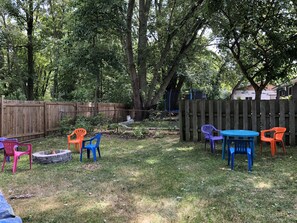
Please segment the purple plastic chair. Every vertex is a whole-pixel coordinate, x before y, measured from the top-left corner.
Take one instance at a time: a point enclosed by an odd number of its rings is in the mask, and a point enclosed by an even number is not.
[[[222,140],[223,140],[223,136],[220,135],[220,130],[216,129],[213,125],[209,124],[208,124],[201,126],[201,131],[204,135],[205,139],[205,150],[206,148],[206,141],[209,140],[211,148],[211,152],[214,153],[215,149],[215,141]],[[214,134],[215,133],[217,134]]]

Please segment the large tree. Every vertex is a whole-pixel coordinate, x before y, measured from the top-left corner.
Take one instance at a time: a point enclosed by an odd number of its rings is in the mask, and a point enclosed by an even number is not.
[[[183,1],[179,0],[169,1],[162,1],[141,0],[137,2],[134,0],[129,0],[126,12],[125,21],[125,28],[123,31],[122,40],[127,61],[127,70],[131,78],[133,93],[133,103],[136,110],[148,109],[156,105],[163,95],[170,82],[176,73],[182,59],[186,56],[197,37],[199,31],[205,26],[205,21],[202,16],[203,0],[195,1]],[[142,117],[140,111],[136,116],[137,120]]]
[[[230,0],[219,3],[221,4],[213,5],[212,9],[217,10],[215,15],[212,15],[212,22],[211,24],[219,42],[219,46],[230,51],[244,76],[248,80],[255,90],[256,95],[256,99],[260,99],[262,91],[269,82],[277,80],[286,76],[291,72],[292,67],[297,64],[293,61],[296,60],[296,33],[297,29],[296,22],[296,12],[293,12],[293,6],[291,1],[287,0],[282,1],[272,0],[260,0],[256,1],[244,0]]]

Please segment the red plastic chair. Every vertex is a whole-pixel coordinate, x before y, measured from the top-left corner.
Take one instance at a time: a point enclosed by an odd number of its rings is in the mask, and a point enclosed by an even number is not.
[[[75,129],[70,135],[67,135],[68,143],[68,148],[70,151],[70,144],[74,144],[75,146],[76,151],[79,152],[80,152],[82,145],[82,141],[84,140],[84,136],[88,133],[87,132],[84,128],[77,128],[79,129]]]
[[[13,173],[15,173],[17,168],[17,164],[20,156],[27,155],[29,155],[30,168],[31,170],[32,164],[32,145],[30,144],[19,143],[16,141],[12,141],[6,140],[2,142],[4,146],[4,157],[2,167],[2,172],[4,171],[4,167],[6,162],[6,158],[9,157],[13,157],[13,170],[12,168]],[[22,151],[22,147],[26,147],[27,149],[26,151]],[[19,150],[16,150],[17,149]]]
[[[282,143],[282,147],[284,154],[286,153],[283,137],[286,131],[286,128],[284,127],[276,127],[266,130],[262,130],[261,132],[260,151],[262,154],[262,142],[266,142],[270,143],[271,150],[271,154],[273,157],[276,153],[277,152],[276,147],[277,142],[278,142]],[[267,133],[273,134],[273,136],[271,137],[267,137]]]

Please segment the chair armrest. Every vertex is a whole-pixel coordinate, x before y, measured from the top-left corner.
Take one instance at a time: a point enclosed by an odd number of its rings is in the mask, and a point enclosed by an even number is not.
[[[68,140],[69,139],[74,135],[76,134],[73,132],[71,134],[67,135]]]
[[[27,147],[27,151],[32,151],[32,144],[26,143],[20,143],[16,146],[14,146],[18,148],[21,147]]]
[[[266,130],[261,130],[260,135],[260,137],[266,137],[265,134],[269,132],[275,132],[275,130],[273,129],[270,129]]]

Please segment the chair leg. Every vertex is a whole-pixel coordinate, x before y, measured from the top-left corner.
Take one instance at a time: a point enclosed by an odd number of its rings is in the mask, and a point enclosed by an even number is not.
[[[82,162],[82,157],[83,149],[81,149],[80,154],[80,162]]]
[[[281,141],[284,154],[286,154],[286,151],[285,146],[283,141]]]
[[[231,153],[231,170],[234,170],[234,165],[235,157],[235,153],[233,153],[235,152]]]
[[[100,159],[101,157],[101,155],[99,146],[98,145],[97,149],[99,156]]]
[[[252,171],[253,159],[251,151],[252,150],[248,148],[247,150],[248,164],[248,171]]]
[[[212,140],[210,140],[211,152],[214,153],[214,141]]]
[[[94,162],[98,161],[97,160],[96,155],[96,148],[92,149],[92,151]]]
[[[4,159],[2,165],[2,173],[4,171],[4,167],[7,159],[7,156],[4,155]]]
[[[260,153],[262,156],[262,141],[260,141]]]
[[[230,153],[231,161],[231,170],[234,170],[234,164],[235,154],[235,150],[232,146],[231,148],[228,148],[228,153]],[[228,159],[229,161],[229,156]]]
[[[30,171],[32,168],[32,156],[33,155],[29,154],[29,158],[30,166]]]
[[[91,150],[87,149],[87,158],[90,159],[90,151]]]
[[[14,156],[13,170],[13,173],[15,173],[17,168],[18,158],[17,156]]]

